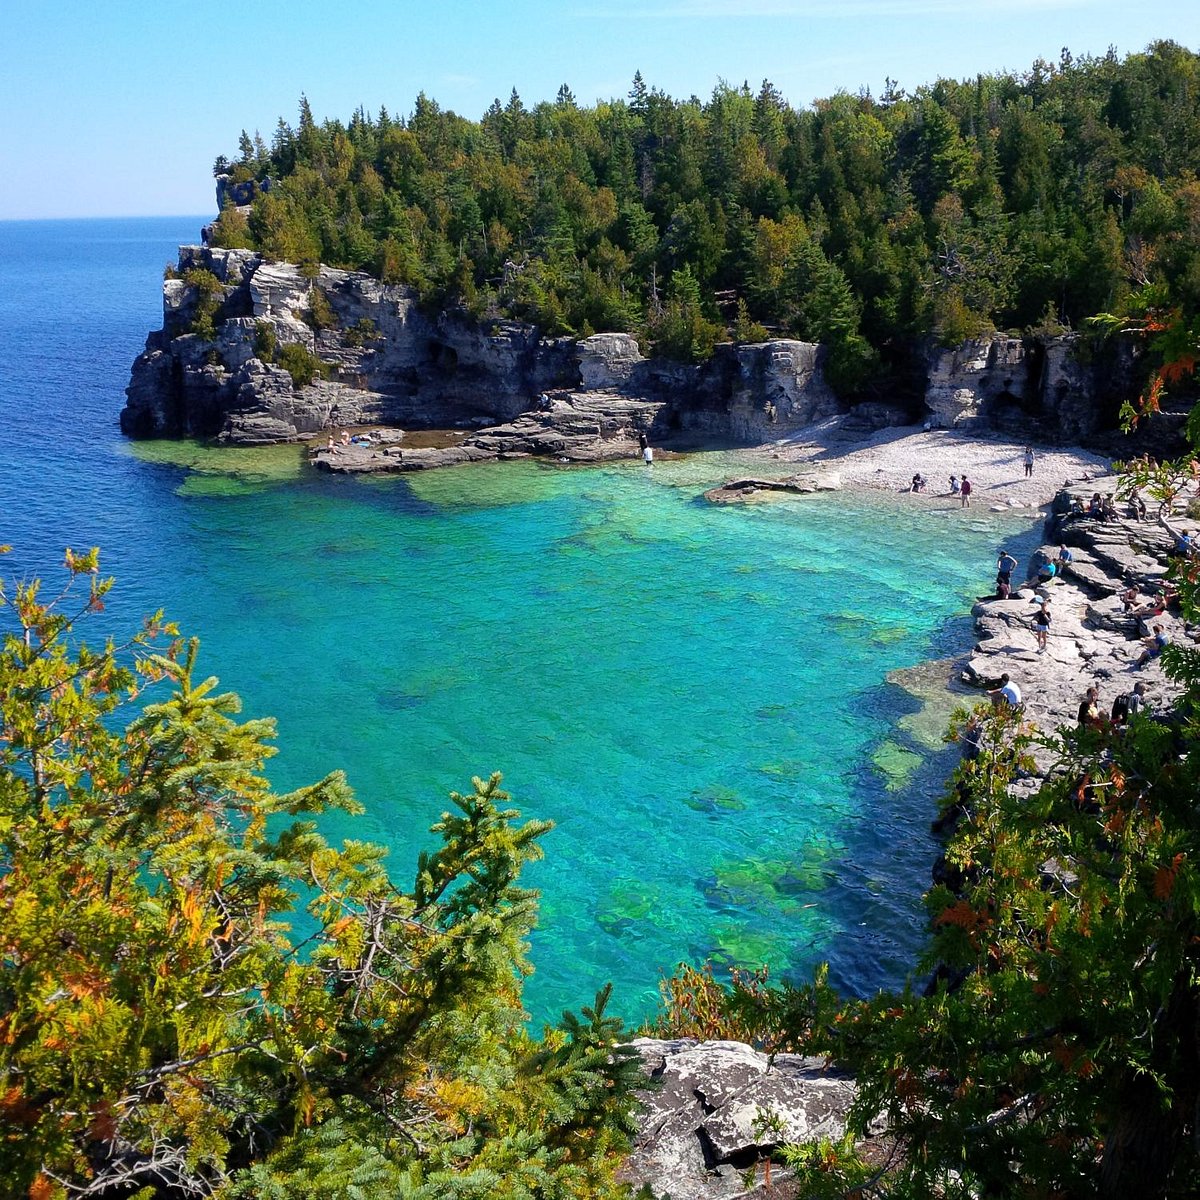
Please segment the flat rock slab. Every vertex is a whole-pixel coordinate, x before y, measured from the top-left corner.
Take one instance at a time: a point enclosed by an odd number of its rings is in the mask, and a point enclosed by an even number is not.
[[[852,1076],[827,1068],[823,1059],[784,1054],[771,1058],[742,1043],[727,1041],[666,1040],[638,1038],[633,1043],[652,1086],[639,1095],[646,1108],[639,1120],[640,1134],[622,1175],[636,1188],[647,1184],[655,1196],[672,1200],[722,1200],[751,1194],[743,1174],[778,1145],[843,1137],[846,1115],[857,1094]],[[764,1128],[763,1117],[772,1117],[774,1128]]]
[[[832,471],[819,474],[798,475],[780,479],[745,478],[731,481],[705,492],[705,498],[714,503],[740,503],[753,502],[764,498],[764,494],[787,493],[802,495],[841,490],[842,484],[840,476]]]

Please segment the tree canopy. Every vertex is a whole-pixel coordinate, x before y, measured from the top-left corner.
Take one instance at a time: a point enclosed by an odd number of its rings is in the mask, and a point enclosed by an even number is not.
[[[516,315],[552,334],[631,329],[676,357],[701,357],[744,316],[751,326],[831,344],[831,374],[842,391],[862,391],[890,368],[893,379],[918,340],[934,332],[950,342],[984,331],[1056,324],[1075,328],[1100,311],[1115,312],[1148,284],[1193,300],[1200,283],[1200,187],[1195,176],[1200,134],[1200,56],[1172,42],[1157,42],[1140,54],[1037,61],[1027,72],[944,79],[906,93],[891,82],[881,97],[841,93],[797,110],[765,79],[757,89],[720,83],[707,99],[673,99],[636,75],[628,97],[581,107],[565,83],[554,100],[527,106],[515,92],[472,122],[420,93],[407,119],[357,110],[348,121],[317,121],[304,100],[296,128],[280,119],[270,144],[242,133],[239,158],[218,162],[237,179],[273,181],[254,201],[247,228],[225,217],[216,237],[294,262],[315,259],[413,285],[431,305],[463,304],[481,315]]]

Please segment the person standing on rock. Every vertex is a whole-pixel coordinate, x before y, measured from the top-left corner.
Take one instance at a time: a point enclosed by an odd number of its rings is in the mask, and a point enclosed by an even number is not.
[[[1027,445],[1024,452],[1024,472],[1026,478],[1030,478],[1033,474],[1034,458],[1034,451],[1032,445]]]
[[[1049,609],[1049,598],[1044,595],[1041,599],[1041,606],[1039,610],[1034,616],[1032,626],[1037,641],[1038,653],[1042,653],[1047,649],[1048,635],[1051,622],[1051,615]]]
[[[972,489],[972,485],[967,476],[963,473],[960,486],[960,507],[970,507],[970,497]]]
[[[1004,586],[1011,589],[1011,577],[1018,564],[1016,559],[1005,550],[1001,550],[997,562],[997,575],[996,580],[998,587]]]

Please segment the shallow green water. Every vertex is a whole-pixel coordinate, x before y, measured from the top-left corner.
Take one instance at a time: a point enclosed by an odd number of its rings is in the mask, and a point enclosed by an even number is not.
[[[449,791],[498,768],[522,810],[557,822],[531,879],[544,893],[527,1001],[539,1016],[585,1000],[604,980],[615,979],[620,1011],[641,1017],[652,1009],[659,977],[681,959],[703,959],[800,975],[831,956],[840,982],[861,991],[897,979],[910,963],[921,934],[916,901],[928,875],[931,780],[928,750],[895,727],[913,702],[882,682],[887,671],[949,648],[964,636],[961,618],[998,538],[994,517],[905,505],[904,497],[824,496],[753,507],[712,507],[701,492],[733,469],[718,456],[570,471],[526,462],[362,481],[306,477],[289,485],[264,457],[203,454],[174,484],[176,500],[197,530],[187,571],[207,654],[253,710],[278,716],[282,751],[274,773],[284,787],[345,765],[369,815],[335,830],[388,843],[403,879]]]

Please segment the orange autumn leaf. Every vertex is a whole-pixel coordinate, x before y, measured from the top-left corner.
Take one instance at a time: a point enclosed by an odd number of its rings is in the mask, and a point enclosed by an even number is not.
[[[54,1184],[44,1175],[40,1173],[30,1186],[29,1193],[30,1200],[51,1200],[54,1195]]]
[[[1155,872],[1154,893],[1156,899],[1161,900],[1169,899],[1174,889],[1176,875],[1170,868],[1162,867]]]

